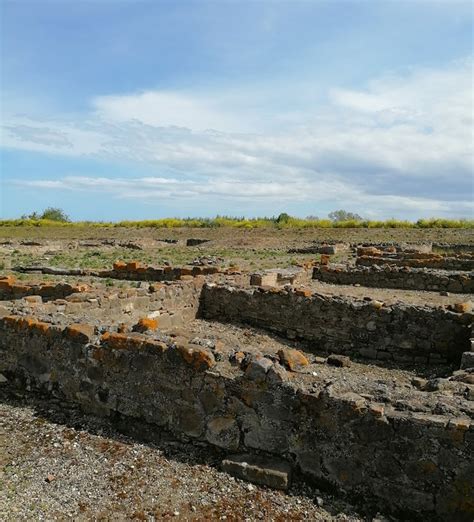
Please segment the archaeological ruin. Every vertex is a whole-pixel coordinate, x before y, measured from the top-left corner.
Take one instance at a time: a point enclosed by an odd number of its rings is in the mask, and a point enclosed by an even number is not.
[[[474,291],[474,260],[471,253],[411,252],[391,247],[323,245],[321,260],[284,270],[243,271],[236,267],[219,268],[214,266],[153,267],[137,262],[116,262],[110,270],[57,270],[33,266],[16,267],[17,274],[26,273],[35,280],[21,281],[12,273],[0,278],[0,373],[10,385],[53,396],[120,425],[132,425],[139,436],[163,430],[191,443],[200,440],[222,454],[222,468],[244,479],[285,490],[294,476],[396,516],[427,520],[472,520],[474,516],[474,340],[472,303],[463,296]],[[447,304],[408,301],[323,293],[319,283],[438,292],[450,296]],[[333,263],[327,256],[352,249],[356,258],[351,264]],[[120,286],[106,284],[110,280],[120,282]],[[44,272],[50,279],[41,282]]]

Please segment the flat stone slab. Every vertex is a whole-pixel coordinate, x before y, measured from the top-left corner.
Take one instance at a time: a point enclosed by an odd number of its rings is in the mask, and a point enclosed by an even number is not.
[[[291,465],[286,461],[245,454],[230,456],[222,461],[222,470],[238,478],[258,484],[273,488],[287,490],[291,481]]]

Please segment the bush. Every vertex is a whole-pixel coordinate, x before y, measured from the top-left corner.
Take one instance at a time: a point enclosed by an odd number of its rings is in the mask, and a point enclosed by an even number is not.
[[[50,217],[46,219],[42,217],[46,211],[40,215],[33,213],[30,217],[24,216],[19,219],[0,220],[0,227],[43,227],[48,226],[53,227],[95,227],[154,228],[240,228],[248,229],[263,228],[293,229],[318,228],[452,228],[461,228],[474,229],[474,220],[461,219],[453,220],[437,218],[421,219],[415,222],[394,219],[384,220],[363,220],[358,216],[354,218],[332,220],[328,219],[307,219],[292,217],[287,214],[281,214],[276,218],[252,218],[221,216],[213,218],[167,218],[155,220],[108,222],[93,222],[89,221],[77,222],[71,222],[67,216],[59,209],[50,210],[60,210],[60,214],[48,213]]]
[[[70,222],[69,218],[62,209],[53,207],[49,207],[40,214],[36,211],[29,215],[25,215],[20,219],[27,220],[31,220],[36,221],[43,220],[61,222]]]

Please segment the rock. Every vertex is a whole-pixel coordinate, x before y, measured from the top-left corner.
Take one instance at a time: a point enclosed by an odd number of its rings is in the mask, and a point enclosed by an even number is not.
[[[349,357],[347,356],[332,354],[327,359],[327,364],[338,367],[350,367],[351,365],[351,361]]]
[[[49,483],[50,483],[55,480],[55,476],[52,474],[48,474],[46,478],[45,479],[46,482]]]
[[[156,330],[158,327],[158,322],[156,319],[150,318],[146,317],[148,318],[142,318],[134,325],[132,331],[137,332],[144,333],[144,332]]]
[[[291,481],[291,465],[286,461],[251,455],[237,455],[230,456],[222,461],[222,470],[238,478],[273,488],[287,490]]]
[[[279,350],[277,354],[279,358],[282,365],[291,371],[298,371],[309,364],[309,361],[301,351],[294,349],[285,348]]]
[[[463,369],[474,368],[474,352],[470,351],[462,353],[461,362],[460,368]]]
[[[323,357],[317,356],[315,356],[313,360],[314,363],[319,364],[325,364],[327,361],[327,359]]]
[[[415,377],[411,380],[411,384],[416,388],[420,390],[425,390],[428,381],[425,379],[417,377]]]
[[[453,310],[458,313],[464,313],[472,311],[473,307],[473,303],[470,301],[466,301],[468,302],[456,303],[453,306]]]
[[[229,357],[229,361],[234,365],[240,366],[244,360],[245,358],[245,353],[240,351],[239,352],[235,352],[230,355]]]
[[[375,331],[377,328],[377,326],[375,322],[373,321],[369,321],[366,325],[367,330],[371,331]]]
[[[287,371],[280,364],[274,363],[270,368],[267,374],[267,381],[271,383],[276,384],[289,381],[289,377]]]
[[[371,404],[370,403],[369,408],[370,413],[376,417],[383,417],[384,413],[384,408],[383,404]]]
[[[267,373],[273,364],[271,360],[261,356],[255,356],[251,358],[245,371],[245,376],[249,379],[257,381],[264,381]]]
[[[207,427],[206,438],[210,443],[222,448],[233,451],[237,450],[239,446],[240,432],[236,420],[232,417],[216,417],[209,422]]]
[[[371,306],[375,309],[381,309],[384,305],[384,303],[380,301],[375,300],[371,302]]]

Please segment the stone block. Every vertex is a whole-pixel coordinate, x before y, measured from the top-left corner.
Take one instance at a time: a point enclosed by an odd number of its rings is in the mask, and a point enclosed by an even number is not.
[[[267,373],[273,364],[271,360],[261,356],[253,356],[250,360],[245,371],[246,378],[259,382],[257,381],[264,382]]]
[[[280,362],[283,366],[292,371],[298,371],[302,369],[306,366],[308,366],[309,362],[305,355],[301,351],[294,349],[285,348],[279,350],[277,354],[280,360]]]
[[[144,332],[156,330],[158,327],[158,322],[156,319],[152,318],[142,318],[133,326],[132,330],[136,332],[144,333]]]
[[[462,369],[474,368],[474,352],[470,351],[469,351],[462,353],[460,369],[461,368]]]
[[[222,470],[240,479],[277,489],[287,490],[291,481],[291,466],[288,462],[274,458],[267,458],[250,455],[237,455],[230,456],[222,461]]]
[[[332,354],[328,356],[327,360],[327,364],[338,367],[347,367],[351,366],[351,362],[350,357],[342,355]]]
[[[141,263],[138,261],[131,261],[126,264],[126,270],[129,271],[137,271],[137,269],[142,267]]]
[[[209,421],[207,428],[206,437],[207,441],[217,446],[231,451],[235,451],[239,448],[240,432],[235,418],[231,417],[217,417]]]
[[[183,360],[194,368],[199,371],[204,371],[214,366],[216,363],[214,356],[210,350],[205,349],[201,347],[193,347],[186,343],[184,344],[177,344],[176,347]]]
[[[71,339],[81,343],[87,343],[91,342],[95,334],[95,330],[94,326],[86,324],[73,324],[65,328],[65,335]]]

